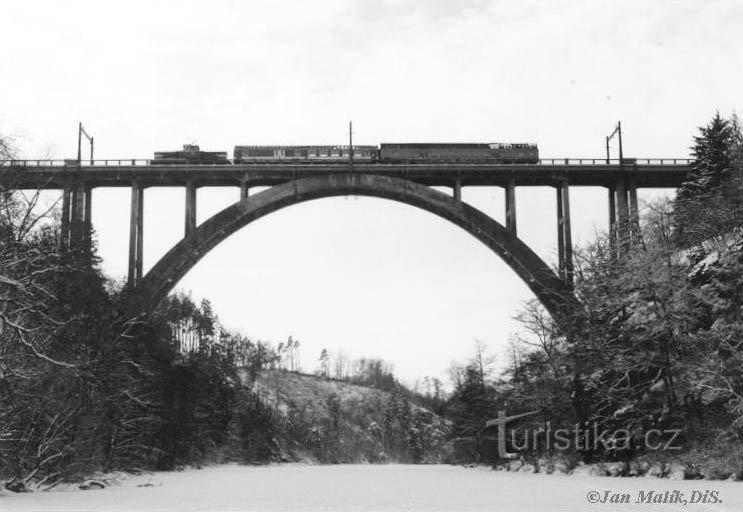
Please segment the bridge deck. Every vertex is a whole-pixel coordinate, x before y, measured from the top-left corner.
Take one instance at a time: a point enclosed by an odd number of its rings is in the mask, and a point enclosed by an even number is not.
[[[91,165],[62,165],[55,161],[0,161],[0,184],[20,188],[34,189],[39,188],[60,189],[74,182],[82,182],[91,187],[129,187],[134,180],[147,187],[182,186],[189,182],[199,186],[237,186],[246,179],[250,186],[271,186],[295,179],[323,174],[354,172],[405,178],[428,186],[452,186],[459,180],[462,186],[505,186],[512,181],[518,186],[555,186],[567,179],[570,186],[613,186],[620,177],[632,177],[639,188],[657,187],[661,188],[678,187],[684,180],[690,169],[687,159],[650,159],[634,164],[607,163],[597,159],[548,159],[536,164],[479,164],[457,163],[414,164],[354,163],[352,172],[348,163],[262,163],[219,165],[157,165],[148,161],[126,160],[96,161]]]

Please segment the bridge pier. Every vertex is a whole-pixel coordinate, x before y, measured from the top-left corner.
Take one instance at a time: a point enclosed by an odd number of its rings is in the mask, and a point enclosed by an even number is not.
[[[565,250],[564,227],[563,202],[562,199],[562,191],[561,187],[555,187],[556,195],[557,225],[558,264],[558,276],[563,279],[565,278]]]
[[[79,182],[64,186],[62,192],[62,208],[60,240],[62,250],[82,249],[86,251],[90,249],[92,224],[91,218],[92,214],[92,189],[90,185]]]
[[[610,214],[610,238],[616,254],[620,256],[626,253],[630,247],[640,241],[639,211],[636,180],[633,178],[619,177],[614,188],[609,188],[610,198],[609,202]]]
[[[248,199],[249,195],[249,182],[248,178],[243,178],[240,183],[240,200]]]
[[[515,181],[510,179],[505,191],[505,208],[506,228],[508,232],[517,237],[516,207],[515,188]]]
[[[196,228],[196,218],[197,196],[197,188],[192,181],[189,180],[186,185],[185,221],[185,237],[188,237]]]
[[[85,184],[83,188],[83,192],[85,200],[83,227],[83,241],[85,250],[88,251],[92,249],[92,238],[91,240],[92,232],[92,188],[89,184]]]
[[[612,186],[608,188],[609,216],[609,250],[612,259],[615,259],[617,255],[617,226],[616,203],[616,188]]]
[[[61,244],[63,249],[69,248],[70,228],[70,222],[71,200],[72,191],[69,186],[65,186],[62,190],[62,206],[61,229]]]
[[[617,219],[617,243],[619,255],[623,255],[628,250],[628,226],[629,216],[627,192],[624,179],[623,178],[619,178],[616,183],[615,190],[616,195]]]
[[[556,200],[557,198],[558,238],[558,265],[560,277],[570,286],[572,286],[574,274],[573,254],[571,224],[569,197],[569,184],[566,178],[557,189]]]
[[[143,241],[143,213],[144,189],[139,182],[133,182],[131,186],[130,232],[128,275],[128,282],[129,286],[133,286],[137,284],[142,277]]]
[[[629,178],[628,181],[629,203],[629,220],[630,240],[632,245],[639,243],[640,239],[639,216],[639,212],[636,181],[634,178]]]
[[[72,189],[70,225],[70,248],[75,248],[80,246],[83,240],[84,219],[83,219],[85,208],[85,199],[83,187],[79,184],[75,184]]]

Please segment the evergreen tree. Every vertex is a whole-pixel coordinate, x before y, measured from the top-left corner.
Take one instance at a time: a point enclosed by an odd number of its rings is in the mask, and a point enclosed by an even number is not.
[[[678,190],[678,195],[681,199],[711,192],[715,190],[723,184],[729,176],[732,165],[731,159],[734,139],[733,124],[729,121],[722,118],[718,111],[707,127],[699,127],[700,135],[694,137],[694,145],[691,149],[694,160],[692,164],[692,173],[690,179],[686,180]]]
[[[678,190],[674,206],[674,227],[677,240],[684,247],[695,246],[722,236],[743,222],[741,207],[743,203],[743,178],[741,174],[741,154],[743,137],[738,119],[735,115],[731,120],[722,119],[718,112],[706,127],[699,127],[700,134],[694,138],[692,172]]]
[[[494,390],[485,383],[482,378],[482,373],[477,363],[472,363],[464,368],[464,376],[462,380],[457,386],[447,406],[447,413],[453,420],[453,433],[457,436],[477,436],[484,427],[486,421],[493,418],[495,410],[494,403]]]

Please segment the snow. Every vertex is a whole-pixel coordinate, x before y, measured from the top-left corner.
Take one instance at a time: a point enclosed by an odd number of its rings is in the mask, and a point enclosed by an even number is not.
[[[571,512],[651,509],[655,511],[676,510],[706,510],[719,512],[743,510],[743,483],[724,481],[675,481],[650,478],[618,478],[512,473],[487,469],[440,465],[355,465],[317,466],[285,464],[268,466],[247,466],[227,465],[203,469],[133,476],[103,490],[60,490],[27,494],[0,494],[0,511],[176,511],[181,512],[210,510],[231,511],[366,511],[389,510],[424,511],[560,511]],[[586,496],[590,491],[638,494],[639,490],[660,492],[678,490],[688,497],[695,490],[703,491],[718,490],[721,503],[681,507],[677,504],[588,504]]]

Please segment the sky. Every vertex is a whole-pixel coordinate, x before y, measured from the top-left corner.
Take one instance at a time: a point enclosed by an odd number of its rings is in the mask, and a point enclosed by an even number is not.
[[[605,138],[621,119],[625,157],[687,157],[694,133],[719,110],[725,116],[741,108],[740,87],[743,82],[743,46],[739,32],[743,17],[743,3],[736,1],[614,1],[360,0],[356,1],[62,2],[24,0],[3,2],[0,65],[0,133],[12,135],[24,157],[74,158],[79,120],[95,138],[96,158],[149,158],[154,151],[178,149],[183,143],[197,143],[205,150],[231,151],[236,144],[346,144],[348,120],[354,120],[354,143],[375,145],[381,142],[537,142],[542,157],[603,157]],[[451,362],[468,359],[476,339],[486,343],[501,365],[508,364],[507,339],[520,328],[512,318],[532,293],[504,263],[467,233],[439,218],[409,206],[380,199],[350,197],[323,199],[289,207],[247,226],[212,251],[178,284],[180,289],[211,300],[224,325],[259,340],[283,341],[290,335],[301,342],[303,368],[314,370],[321,349],[387,359],[408,384],[426,375],[444,377]],[[95,189],[93,196],[93,220],[105,272],[117,280],[127,273],[129,194],[127,189]],[[185,191],[165,188],[145,191],[144,272],[183,236]],[[555,193],[550,188],[517,188],[518,233],[548,264],[556,261]],[[609,222],[605,189],[571,188],[571,209],[576,245],[588,243]],[[464,188],[462,199],[503,222],[505,202],[501,188]],[[238,188],[203,188],[198,191],[197,221],[202,221],[238,199]],[[669,195],[673,191],[641,190],[641,201]]]

